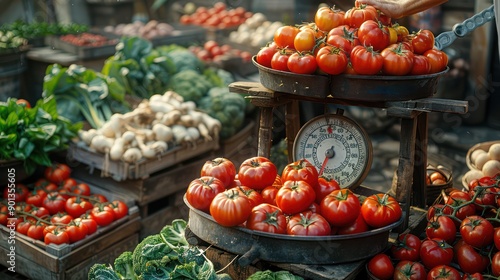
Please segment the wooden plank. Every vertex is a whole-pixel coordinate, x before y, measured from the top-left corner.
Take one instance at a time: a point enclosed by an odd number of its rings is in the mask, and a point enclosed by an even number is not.
[[[268,158],[270,157],[270,153],[272,138],[273,113],[273,108],[269,107],[260,107],[260,120],[258,141],[258,145],[257,156],[263,156]]]
[[[416,206],[422,208],[426,208],[426,189],[427,159],[428,139],[428,113],[421,113],[417,118],[416,138],[415,143],[415,159],[413,177],[413,188],[412,186],[413,193],[412,197],[411,205]]]
[[[300,119],[299,100],[293,100],[285,105],[285,116],[286,134],[286,138],[288,150],[288,161],[291,162],[293,161],[293,145],[296,136],[300,129]]]

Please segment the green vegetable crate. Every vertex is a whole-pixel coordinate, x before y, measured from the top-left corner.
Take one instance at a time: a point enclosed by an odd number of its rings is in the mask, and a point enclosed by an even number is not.
[[[105,195],[110,200],[118,199],[124,201],[129,207],[129,214],[107,226],[98,228],[96,232],[75,243],[58,245],[51,244],[47,245],[43,241],[38,241],[21,234],[16,235],[14,244],[9,243],[10,230],[4,226],[0,226],[0,260],[4,265],[8,265],[11,250],[11,246],[15,246],[15,270],[17,274],[33,279],[52,279],[56,280],[77,279],[86,279],[90,267],[96,262],[107,263],[112,262],[121,252],[135,248],[139,241],[140,219],[138,208],[131,200],[121,195],[109,192],[93,185],[89,184],[93,193]]]

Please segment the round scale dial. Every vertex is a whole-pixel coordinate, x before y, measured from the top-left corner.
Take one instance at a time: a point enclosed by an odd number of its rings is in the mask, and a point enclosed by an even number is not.
[[[294,141],[293,152],[294,161],[301,159],[306,159],[312,163],[317,169],[320,174],[331,176],[337,181],[342,188],[358,187],[366,177],[371,167],[372,159],[372,146],[367,134],[356,122],[340,114],[326,114],[314,118],[308,121],[299,131]]]

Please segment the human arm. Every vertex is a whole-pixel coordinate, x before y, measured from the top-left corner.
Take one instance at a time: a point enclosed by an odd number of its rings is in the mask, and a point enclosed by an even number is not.
[[[390,17],[395,19],[407,16],[426,10],[435,6],[438,6],[448,1],[449,0],[357,0],[358,3],[367,4],[373,6],[379,10],[386,15]]]

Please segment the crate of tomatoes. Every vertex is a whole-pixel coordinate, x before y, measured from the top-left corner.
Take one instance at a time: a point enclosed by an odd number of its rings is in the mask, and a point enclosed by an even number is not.
[[[88,59],[106,57],[113,55],[116,51],[115,48],[119,41],[119,36],[112,37],[94,32],[83,32],[79,34],[70,34],[58,36],[49,36],[46,40],[46,44],[52,47],[66,52],[75,55],[80,59]]]
[[[257,259],[271,262],[305,264],[336,264],[362,260],[381,252],[387,247],[390,231],[402,223],[403,215],[400,205],[393,197],[382,193],[376,193],[366,196],[359,195],[350,189],[342,188],[335,179],[318,174],[318,170],[307,160],[301,159],[286,165],[280,175],[273,162],[264,157],[249,157],[237,167],[227,158],[217,158],[207,162],[201,167],[200,177],[193,180],[186,189],[185,202],[190,209],[189,224],[190,230],[199,238],[215,246],[234,254],[240,255],[238,261],[239,265],[248,265]]]
[[[0,243],[1,259],[4,264],[15,263],[15,271],[20,274],[32,278],[55,279],[84,279],[89,268],[96,260],[105,261],[115,256],[117,248],[127,250],[137,244],[140,227],[140,219],[138,209],[131,200],[72,177],[70,166],[60,163],[55,163],[45,169],[42,177],[30,183],[17,183],[5,186],[3,192],[3,199],[0,204]]]
[[[258,52],[253,61],[259,69],[261,83],[266,87],[280,92],[324,98],[330,96],[341,99],[372,101],[398,101],[429,97],[436,93],[438,78],[447,71],[448,58],[446,53],[434,47],[434,35],[429,29],[410,33],[407,28],[378,12],[372,5],[357,4],[346,12],[332,7],[321,7],[316,11],[314,19],[301,25],[285,25],[277,29],[272,40]]]

